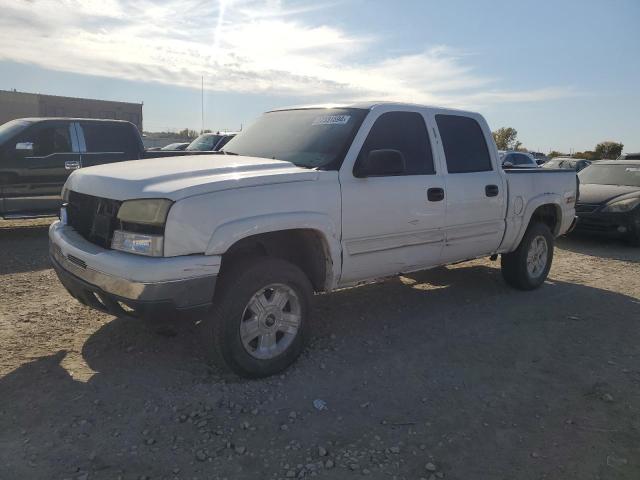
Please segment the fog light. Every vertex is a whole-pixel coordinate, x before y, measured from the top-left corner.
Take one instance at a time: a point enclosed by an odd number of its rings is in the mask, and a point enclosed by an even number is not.
[[[627,231],[627,227],[623,226],[618,226],[617,229],[618,232],[621,233],[626,233]]]
[[[113,249],[136,254],[150,256],[163,256],[163,236],[159,235],[153,235],[136,233],[119,230],[114,231],[111,247]]]

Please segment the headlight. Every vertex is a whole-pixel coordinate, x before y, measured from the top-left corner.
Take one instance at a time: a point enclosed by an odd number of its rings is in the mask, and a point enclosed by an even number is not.
[[[158,226],[163,226],[165,222],[169,210],[173,202],[167,199],[143,199],[139,200],[131,200],[123,202],[118,211],[117,218],[122,222]]]
[[[163,256],[163,236],[137,233],[120,230],[116,230],[114,233],[111,246],[113,249],[136,254],[151,256]]]
[[[605,212],[613,212],[617,213],[630,211],[640,204],[640,197],[636,198],[631,198],[615,202],[608,205],[601,211]]]
[[[111,249],[147,256],[163,256],[164,239],[163,234],[168,212],[173,202],[167,199],[141,199],[124,201],[118,211],[117,217],[120,222],[120,229],[114,232],[111,244]]]

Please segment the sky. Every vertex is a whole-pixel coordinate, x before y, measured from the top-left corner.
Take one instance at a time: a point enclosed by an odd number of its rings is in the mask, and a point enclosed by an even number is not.
[[[225,0],[0,0],[0,89],[143,103],[145,131],[201,129],[201,82],[204,77],[204,128],[235,130],[266,110],[289,105],[374,100],[395,100],[481,111],[493,129],[505,126],[517,128],[519,140],[530,150],[567,152],[591,149],[601,140],[624,142],[625,151],[640,151],[640,0],[394,0]]]

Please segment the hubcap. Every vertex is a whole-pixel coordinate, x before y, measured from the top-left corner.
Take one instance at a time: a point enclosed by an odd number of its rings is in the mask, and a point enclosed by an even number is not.
[[[302,314],[300,302],[298,296],[294,290],[285,284],[271,284],[261,289],[254,294],[246,305],[240,325],[240,335],[244,348],[252,357],[263,360],[274,358],[288,349],[296,337],[300,326]]]
[[[548,247],[547,242],[544,236],[540,235],[533,239],[530,245],[527,256],[527,269],[528,273],[531,278],[538,278],[546,268],[548,256]]]

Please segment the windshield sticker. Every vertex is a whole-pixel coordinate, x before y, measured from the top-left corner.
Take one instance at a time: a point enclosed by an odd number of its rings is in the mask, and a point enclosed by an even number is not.
[[[316,117],[313,121],[311,125],[343,125],[347,124],[351,116],[349,115],[324,115]]]

